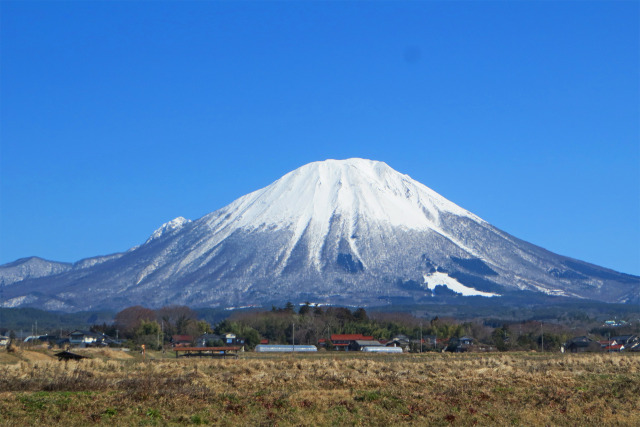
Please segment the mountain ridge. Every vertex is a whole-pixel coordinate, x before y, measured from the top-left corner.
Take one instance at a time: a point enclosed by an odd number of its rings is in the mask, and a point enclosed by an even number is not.
[[[32,275],[3,285],[6,296],[3,306],[43,306],[70,311],[86,308],[87,300],[96,307],[118,307],[140,303],[156,306],[173,303],[216,307],[267,304],[272,301],[295,299],[352,305],[382,305],[396,297],[419,302],[434,298],[438,284],[473,294],[507,295],[521,291],[541,292],[545,294],[613,302],[632,302],[638,300],[639,278],[556,254],[512,236],[448,200],[422,184],[380,162],[361,159],[348,159],[309,163],[289,173],[267,186],[241,197],[224,207],[193,221],[179,217],[162,225],[141,245],[121,254],[91,258],[51,274]],[[0,277],[4,278],[8,271],[8,264],[0,267]]]

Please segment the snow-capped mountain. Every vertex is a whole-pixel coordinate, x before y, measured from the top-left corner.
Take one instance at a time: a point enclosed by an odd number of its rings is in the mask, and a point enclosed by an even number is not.
[[[442,292],[495,298],[523,291],[615,302],[639,301],[640,278],[624,274],[555,254],[510,236],[407,176],[397,172],[384,163],[360,159],[347,159],[311,163],[289,173],[270,185],[240,198],[229,205],[194,221],[179,217],[158,228],[145,243],[122,254],[85,260],[74,265],[54,263],[39,269],[37,274],[19,273],[14,262],[0,267],[0,281],[4,278],[5,306],[38,306],[50,309],[71,310],[124,307],[136,304],[155,306],[170,304],[217,307],[259,305],[293,300],[352,305],[382,305],[392,301],[425,301]]]

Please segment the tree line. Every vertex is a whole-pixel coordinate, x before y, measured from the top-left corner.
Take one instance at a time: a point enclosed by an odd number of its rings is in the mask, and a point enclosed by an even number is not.
[[[463,320],[442,316],[430,316],[423,312],[421,317],[402,312],[368,312],[363,308],[319,306],[308,303],[297,305],[290,302],[281,307],[274,306],[269,310],[236,311],[224,319],[219,313],[203,310],[196,311],[186,306],[170,305],[157,309],[152,309],[140,306],[129,307],[114,315],[82,313],[67,315],[77,323],[84,318],[86,323],[93,324],[90,329],[124,341],[132,347],[144,344],[149,348],[160,347],[169,343],[173,335],[186,335],[197,337],[204,333],[233,333],[245,339],[246,347],[250,350],[264,339],[273,344],[293,344],[307,344],[316,345],[322,339],[326,339],[329,350],[332,346],[328,340],[332,334],[363,334],[378,339],[390,340],[399,335],[404,335],[414,341],[424,337],[441,341],[466,335],[502,351],[515,350],[536,350],[555,351],[570,338],[581,335],[588,335],[597,339],[629,333],[639,333],[639,323],[630,324],[624,328],[605,328],[595,318],[577,319],[573,315],[556,322],[541,322],[536,320],[510,321],[499,319],[478,318]],[[14,309],[2,312],[4,320],[12,317],[25,323],[36,318],[42,319],[41,325],[50,313],[39,317],[40,311],[32,309]],[[15,335],[14,330],[0,326],[0,335]],[[439,349],[426,345],[417,347],[424,350]],[[63,329],[68,333],[71,329],[59,327],[52,330],[57,333]],[[41,331],[49,329],[40,327]]]
[[[233,333],[245,339],[246,349],[252,349],[264,339],[273,344],[295,344],[317,345],[321,339],[325,340],[327,348],[331,349],[330,338],[332,334],[363,334],[377,339],[390,340],[402,334],[412,340],[412,348],[417,351],[442,350],[442,345],[420,345],[420,338],[433,344],[444,342],[451,338],[470,336],[478,342],[495,347],[498,351],[519,350],[535,350],[556,351],[567,340],[572,337],[571,331],[561,325],[553,324],[544,325],[538,321],[527,321],[507,323],[494,320],[478,319],[464,321],[443,317],[424,318],[405,313],[367,312],[364,308],[324,307],[306,303],[297,307],[289,301],[282,307],[272,306],[271,310],[234,312],[227,318],[212,325],[206,321],[198,318],[198,313],[186,306],[171,305],[154,310],[140,306],[129,307],[116,314],[112,324],[93,325],[92,330],[126,339],[133,345],[145,344],[151,348],[168,343],[173,335],[188,335],[195,337],[205,333]]]

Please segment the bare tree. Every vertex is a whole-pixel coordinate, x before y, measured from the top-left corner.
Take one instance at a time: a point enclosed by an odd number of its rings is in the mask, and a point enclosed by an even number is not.
[[[169,305],[161,308],[157,310],[157,320],[164,323],[163,326],[168,335],[179,334],[187,334],[194,329],[190,327],[195,324],[197,320],[197,313],[193,310],[186,306],[176,305]]]
[[[132,337],[133,333],[140,325],[144,321],[151,321],[156,319],[156,312],[150,309],[138,305],[138,306],[129,307],[117,313],[114,320],[118,328],[125,336]]]

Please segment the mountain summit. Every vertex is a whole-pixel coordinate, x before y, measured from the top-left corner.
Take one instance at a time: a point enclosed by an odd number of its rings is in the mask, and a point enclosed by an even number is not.
[[[0,267],[0,275],[5,291],[4,306],[36,306],[67,311],[96,308],[120,308],[136,304],[159,306],[167,304],[219,307],[262,305],[290,300],[352,305],[382,305],[391,303],[431,301],[441,295],[481,296],[501,298],[524,291],[612,302],[630,302],[639,300],[640,278],[624,274],[555,254],[511,236],[446,199],[427,187],[381,162],[361,159],[316,161],[292,171],[270,185],[240,198],[225,207],[194,221],[180,217],[163,225],[143,244],[125,253],[85,260],[72,265],[46,264],[45,260],[20,260]]]
[[[308,252],[308,261],[315,270],[322,270],[324,261],[322,253],[332,232],[335,238],[342,240],[349,253],[360,259],[358,238],[396,229],[420,232],[433,231],[454,240],[454,235],[440,228],[440,215],[454,215],[481,222],[479,218],[454,204],[420,183],[392,169],[386,163],[360,159],[347,159],[311,163],[289,173],[267,187],[242,197],[226,207],[205,217],[207,225],[213,230],[212,241],[218,241],[239,229],[252,232],[285,231],[291,236],[279,252],[279,272],[287,265],[295,248]]]

